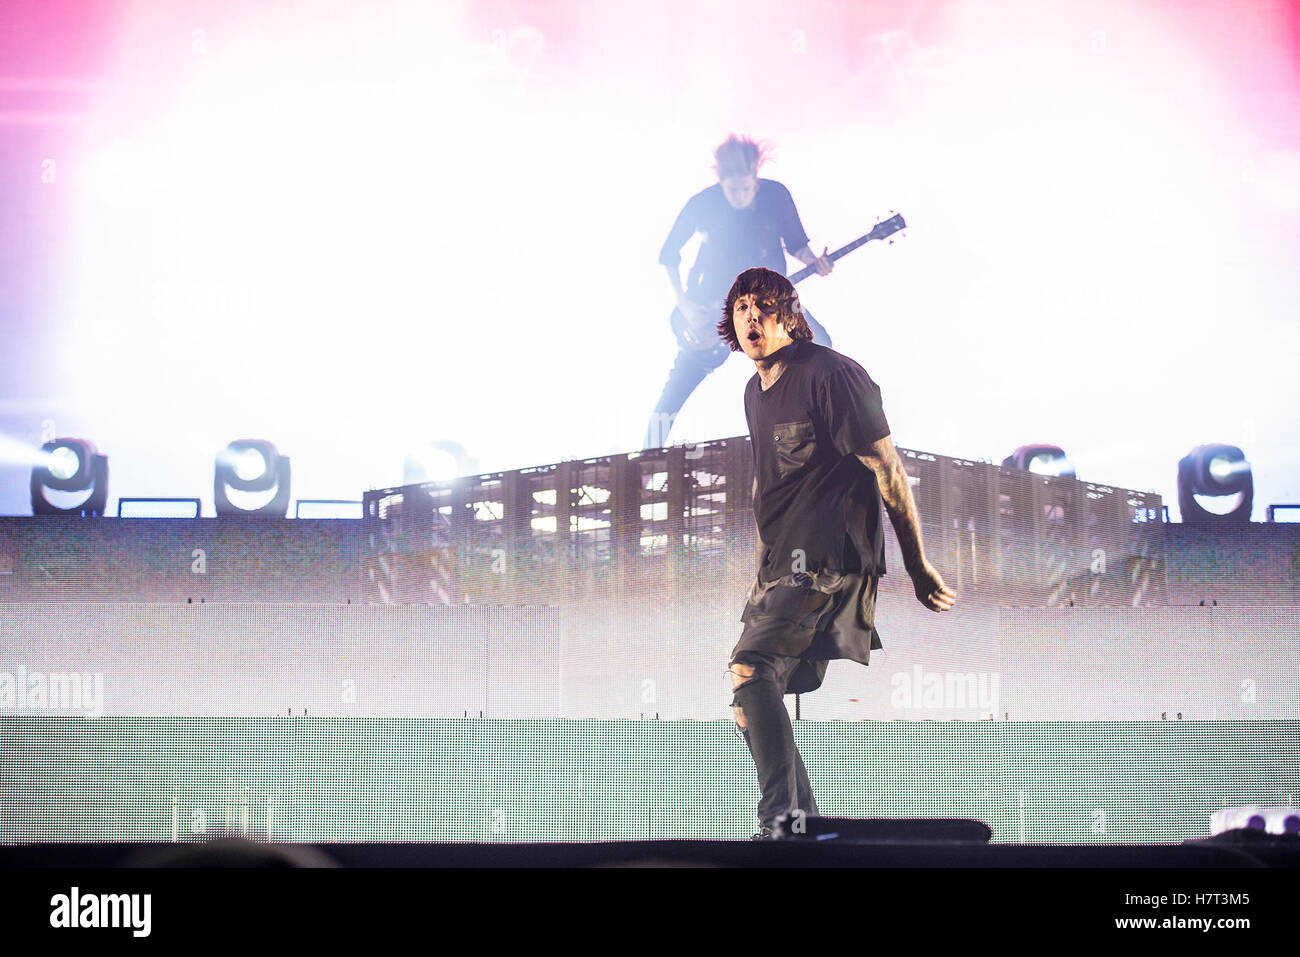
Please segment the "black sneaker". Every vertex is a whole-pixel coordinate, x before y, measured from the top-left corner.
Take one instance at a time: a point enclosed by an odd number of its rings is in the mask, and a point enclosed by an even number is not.
[[[761,826],[758,832],[751,836],[751,840],[755,841],[774,840],[772,829],[766,826]]]

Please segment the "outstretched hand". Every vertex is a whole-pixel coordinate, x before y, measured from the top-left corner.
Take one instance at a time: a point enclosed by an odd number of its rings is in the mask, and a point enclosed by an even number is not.
[[[923,560],[922,566],[911,574],[917,600],[928,608],[936,612],[949,611],[955,603],[957,593],[947,586],[938,572],[927,560]]]

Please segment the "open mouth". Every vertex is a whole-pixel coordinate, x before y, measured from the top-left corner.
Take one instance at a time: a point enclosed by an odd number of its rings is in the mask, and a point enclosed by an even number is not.
[[[755,330],[751,330],[747,337],[749,342],[754,343],[758,341],[760,337],[760,333]]]

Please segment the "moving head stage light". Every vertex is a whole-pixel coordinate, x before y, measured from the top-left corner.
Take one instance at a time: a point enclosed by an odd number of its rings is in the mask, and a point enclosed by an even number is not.
[[[1253,504],[1253,476],[1251,468],[1240,448],[1224,444],[1204,444],[1196,447],[1179,461],[1177,477],[1178,498],[1182,521],[1189,524],[1204,524],[1224,522],[1249,522]],[[1221,512],[1208,509],[1198,500],[1198,496],[1208,498],[1227,509]]]
[[[1001,462],[1003,466],[1026,470],[1036,474],[1055,476],[1075,476],[1075,469],[1062,449],[1054,445],[1022,445]]]
[[[60,438],[45,443],[41,450],[41,463],[33,468],[31,479],[31,500],[34,515],[77,515],[85,517],[103,516],[108,496],[108,456],[98,454],[93,442],[76,438]]]
[[[217,516],[245,515],[283,518],[287,516],[290,493],[290,459],[279,454],[274,444],[266,440],[244,439],[232,442],[216,456],[214,486],[214,503]]]

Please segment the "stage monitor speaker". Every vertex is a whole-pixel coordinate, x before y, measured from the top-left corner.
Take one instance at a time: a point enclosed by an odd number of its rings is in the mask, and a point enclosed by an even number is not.
[[[811,816],[796,812],[779,817],[773,829],[773,838],[779,840],[837,841],[859,843],[943,843],[988,844],[993,834],[988,824],[972,819],[921,818],[911,819],[861,819]]]

